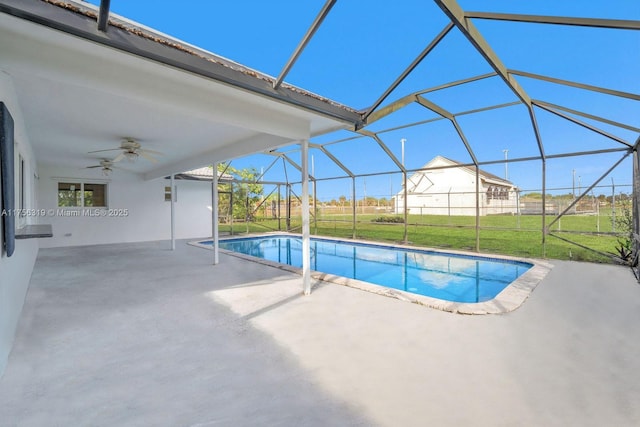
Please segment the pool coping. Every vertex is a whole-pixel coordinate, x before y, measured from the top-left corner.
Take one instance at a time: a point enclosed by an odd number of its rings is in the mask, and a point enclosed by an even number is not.
[[[485,254],[456,250],[442,250],[433,248],[355,239],[344,239],[321,236],[311,236],[318,239],[340,242],[347,242],[408,250],[415,250],[428,251],[436,253],[470,256],[492,260],[505,260],[530,263],[532,267],[506,287],[491,300],[477,303],[464,303],[448,301],[421,295],[332,274],[311,270],[311,277],[316,280],[341,285],[400,300],[452,313],[473,315],[490,314],[502,314],[510,312],[520,307],[527,299],[535,288],[553,267],[550,263],[538,259],[520,258],[503,255]],[[223,249],[218,249],[222,253],[296,274],[302,275],[302,269],[297,267]],[[279,231],[275,232],[255,234],[248,234],[241,236],[225,236],[219,241],[246,238],[273,236],[290,236],[300,238],[300,234]],[[212,246],[202,244],[198,241],[194,241],[187,244],[209,250],[213,250]]]

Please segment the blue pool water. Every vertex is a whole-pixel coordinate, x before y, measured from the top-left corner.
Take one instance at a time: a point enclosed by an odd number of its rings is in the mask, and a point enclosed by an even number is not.
[[[312,238],[310,243],[311,253],[311,266],[313,270],[359,280],[387,287],[449,301],[470,303],[491,300],[507,286],[530,268],[532,264],[515,261],[491,259],[421,250],[407,250],[399,248]],[[219,248],[298,267],[302,267],[302,239],[295,236],[269,236],[220,240]],[[212,245],[211,241],[199,243]]]

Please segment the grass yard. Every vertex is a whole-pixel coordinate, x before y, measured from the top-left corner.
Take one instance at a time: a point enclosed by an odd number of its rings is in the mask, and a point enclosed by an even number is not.
[[[610,263],[611,258],[567,242],[548,234],[544,252],[542,242],[542,216],[488,216],[480,218],[480,251],[484,253],[504,254],[520,257],[546,258]],[[461,216],[409,215],[407,228],[409,244],[426,247],[466,250],[475,250],[476,243],[475,217]],[[594,216],[565,216],[550,227],[551,233],[604,253],[616,254],[617,237],[612,235],[592,234],[598,232],[612,232],[611,216]],[[356,226],[356,238],[367,240],[385,242],[403,242],[405,224],[373,222],[379,215],[358,214]],[[349,238],[353,237],[352,215],[334,215],[319,218],[316,224],[312,218],[311,231],[312,235]],[[233,234],[278,231],[278,221],[271,219],[260,219],[250,223],[237,223],[233,225]],[[299,231],[301,223],[300,218],[291,218],[291,231]],[[220,224],[220,231],[230,232],[232,227],[228,224]],[[286,221],[280,220],[280,230],[286,230]],[[556,218],[549,215],[546,219],[547,226]]]

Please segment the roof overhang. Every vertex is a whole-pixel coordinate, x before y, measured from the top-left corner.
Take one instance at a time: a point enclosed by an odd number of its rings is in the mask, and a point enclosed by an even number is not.
[[[273,89],[272,78],[142,27],[114,19],[107,32],[98,31],[96,22],[97,12],[90,7],[61,1],[62,6],[39,0],[0,0],[0,71],[10,76],[19,100],[30,140],[40,161],[80,168],[94,162],[100,156],[87,154],[91,151],[118,147],[122,137],[134,137],[145,147],[164,153],[157,164],[145,162],[123,166],[151,180],[201,166],[275,148],[340,128],[355,128],[361,121],[361,113],[289,85]]]

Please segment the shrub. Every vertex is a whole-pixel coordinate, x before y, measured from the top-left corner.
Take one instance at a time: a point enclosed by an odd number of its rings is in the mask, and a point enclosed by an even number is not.
[[[399,216],[381,216],[373,219],[372,218],[372,222],[385,223],[404,223],[404,218]]]
[[[621,214],[615,218],[615,227],[619,232],[624,233],[623,236],[617,238],[616,250],[620,259],[625,263],[629,265],[632,261],[633,245],[633,228],[634,226],[633,213],[628,203],[624,203],[621,210]]]

